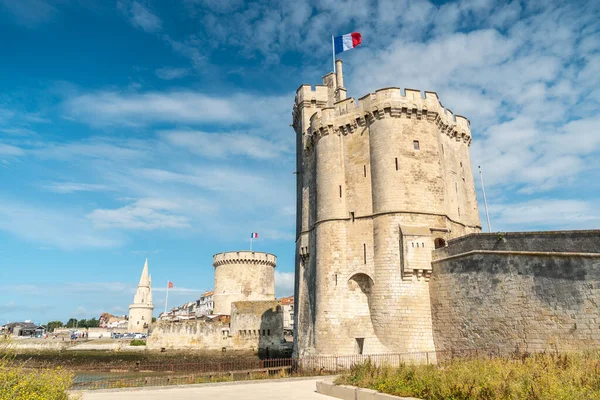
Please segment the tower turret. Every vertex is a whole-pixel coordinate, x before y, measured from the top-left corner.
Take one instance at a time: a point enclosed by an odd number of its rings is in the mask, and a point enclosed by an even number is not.
[[[128,328],[129,332],[147,332],[148,328],[152,321],[152,316],[154,307],[152,300],[151,278],[148,267],[148,259],[146,259],[133,302],[129,307],[129,319]]]

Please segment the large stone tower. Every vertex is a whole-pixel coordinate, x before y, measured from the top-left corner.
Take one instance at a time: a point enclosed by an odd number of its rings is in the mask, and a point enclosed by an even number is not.
[[[129,307],[129,315],[128,332],[137,333],[147,332],[148,328],[152,321],[152,316],[154,307],[152,301],[151,277],[148,271],[148,260],[146,259],[133,303]]]
[[[231,303],[239,301],[250,301],[275,300],[274,283],[274,270],[278,258],[272,254],[248,251],[218,253],[213,256],[213,265],[215,269],[214,282],[214,314],[231,314]]]
[[[469,154],[471,138],[469,120],[444,108],[435,93],[410,89],[384,88],[358,99],[347,98],[343,83],[342,62],[337,60],[336,71],[323,77],[323,85],[303,85],[297,90],[293,112],[293,124],[297,140],[297,221],[295,301],[295,351],[297,355],[372,353],[434,350],[428,281],[431,271],[431,252],[449,239],[480,230],[480,222]]]

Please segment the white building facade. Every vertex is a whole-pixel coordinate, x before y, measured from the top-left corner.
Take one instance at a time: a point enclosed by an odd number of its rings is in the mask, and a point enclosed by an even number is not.
[[[197,302],[197,306],[196,313],[198,317],[209,315],[213,314],[214,305],[213,296],[215,291],[209,291],[202,294]]]

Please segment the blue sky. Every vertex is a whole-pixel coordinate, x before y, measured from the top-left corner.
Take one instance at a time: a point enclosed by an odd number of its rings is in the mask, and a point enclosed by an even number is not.
[[[0,322],[98,317],[101,312],[126,313],[146,257],[153,277],[156,312],[164,307],[164,288],[169,279],[176,284],[169,296],[171,305],[195,299],[213,284],[212,254],[249,247],[250,232],[260,232],[254,249],[279,255],[275,286],[280,297],[293,291],[295,187],[294,134],[290,126],[294,91],[302,82],[315,84],[331,69],[330,35],[361,31],[364,45],[343,55],[346,85],[350,96],[359,97],[380,87],[395,86],[437,91],[444,105],[472,120],[472,162],[484,167],[493,231],[598,228],[600,220],[598,179],[600,78],[599,2],[499,1],[481,0],[436,3],[424,0],[354,1],[309,0],[256,2],[193,0],[151,1],[0,0]]]

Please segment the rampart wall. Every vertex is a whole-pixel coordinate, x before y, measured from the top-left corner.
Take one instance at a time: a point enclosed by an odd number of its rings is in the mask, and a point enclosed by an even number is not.
[[[220,350],[224,347],[228,348],[232,348],[232,342],[229,336],[229,324],[221,322],[209,322],[202,320],[186,321],[173,322],[161,321],[153,326],[147,341],[147,345],[148,349],[162,349],[160,348],[175,349],[212,350]]]
[[[436,350],[487,349],[498,349],[502,352],[525,351],[531,352],[548,350],[569,351],[600,348],[600,231],[562,231],[483,234],[474,234],[451,240],[446,247],[434,251],[433,271],[430,286],[434,339]]]
[[[279,301],[242,301],[231,303],[231,317],[228,323],[214,320],[203,320],[172,322],[162,321],[154,325],[149,336],[147,344],[149,349],[158,349],[162,348],[173,349],[208,350],[239,350],[256,351],[262,354],[278,355],[288,347],[283,341],[283,311]]]

